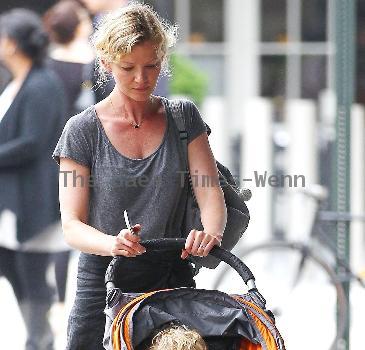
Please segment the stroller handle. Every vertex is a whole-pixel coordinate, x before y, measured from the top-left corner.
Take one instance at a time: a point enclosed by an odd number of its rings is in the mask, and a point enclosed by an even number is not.
[[[250,290],[256,289],[255,278],[251,271],[237,256],[226,250],[217,246],[214,246],[209,254],[224,262],[235,269]],[[175,251],[182,250],[185,245],[185,238],[163,238],[161,239],[156,239],[141,241],[140,244],[150,251]],[[115,267],[116,263],[121,256],[116,256],[111,261],[106,271],[105,278],[105,284],[108,290],[109,290],[115,287],[114,283]]]

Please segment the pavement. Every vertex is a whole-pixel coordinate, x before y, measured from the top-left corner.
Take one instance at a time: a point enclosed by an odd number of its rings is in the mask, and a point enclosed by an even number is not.
[[[331,311],[335,293],[327,286],[311,278],[302,283],[295,294],[285,299],[287,308],[284,316],[277,319],[277,326],[286,342],[287,350],[328,350],[328,340],[332,335],[335,324],[335,311]],[[25,332],[21,317],[11,287],[4,278],[0,278],[0,336],[0,350],[24,350]],[[62,307],[55,305],[50,314],[50,320],[55,333],[56,341],[56,350],[63,350],[65,346],[67,317],[71,307],[75,290],[77,253],[72,260],[69,273],[70,279],[68,286],[66,304]],[[354,283],[351,293],[351,330],[350,350],[364,350],[363,336],[365,320],[365,290]],[[276,294],[280,294],[281,279],[274,285],[266,283],[262,280],[257,279],[258,286],[263,293],[268,302],[269,307]],[[220,289],[229,292],[242,293],[245,289],[239,276],[232,273],[228,277]],[[198,288],[210,289],[219,271],[220,267],[215,271],[203,269],[197,278]]]

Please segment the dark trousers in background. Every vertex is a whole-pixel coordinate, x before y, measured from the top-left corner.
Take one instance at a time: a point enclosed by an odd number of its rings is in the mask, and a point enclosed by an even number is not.
[[[53,350],[53,337],[48,318],[48,313],[52,304],[54,295],[54,291],[47,281],[46,277],[47,271],[52,261],[52,254],[44,253],[35,253],[15,251],[0,247],[0,275],[5,277],[10,283],[14,291],[27,331],[26,350]]]
[[[69,263],[70,263],[71,251],[64,251],[58,252],[53,254],[53,258],[55,265],[55,273],[56,285],[58,297],[58,302],[65,303],[66,293],[67,283]]]

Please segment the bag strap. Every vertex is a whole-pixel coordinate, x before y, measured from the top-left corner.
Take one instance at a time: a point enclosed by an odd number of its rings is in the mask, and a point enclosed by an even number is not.
[[[187,164],[187,169],[188,167],[188,157],[187,148],[188,150],[187,140],[186,121],[182,106],[182,101],[180,100],[167,101],[167,102],[172,115],[176,125],[179,131],[180,140],[183,145],[184,156]],[[206,131],[208,136],[210,135],[211,131],[211,130],[207,123],[204,123],[207,131]]]
[[[170,109],[172,113],[173,118],[177,127],[179,131],[179,137],[183,147],[182,146],[185,161],[186,163],[187,169],[188,171],[188,147],[187,138],[186,123],[184,114],[182,110],[182,105],[181,101],[173,101],[170,106]]]
[[[182,101],[172,101],[169,105],[170,110],[174,121],[179,131],[179,136],[185,161],[186,167],[187,172],[188,170],[189,184],[190,188],[195,204],[197,202],[193,188],[192,181],[189,169],[188,156],[188,135],[186,129],[186,121],[185,116],[183,112],[182,105]]]

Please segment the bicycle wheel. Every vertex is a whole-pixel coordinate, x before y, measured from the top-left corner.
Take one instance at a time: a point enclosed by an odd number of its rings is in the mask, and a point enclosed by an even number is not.
[[[256,281],[259,288],[267,298],[267,307],[274,313],[278,327],[281,331],[288,349],[305,350],[311,348],[336,350],[339,342],[343,335],[347,324],[346,313],[346,298],[342,285],[337,280],[335,271],[321,257],[317,256],[303,244],[286,242],[268,242],[235,251],[235,254],[251,267],[256,277]],[[229,267],[223,266],[220,270],[213,288],[229,293],[235,293],[242,288],[242,284]],[[336,309],[337,297],[339,301],[339,322],[336,330]],[[305,253],[306,258],[304,267],[298,275],[299,265]]]

